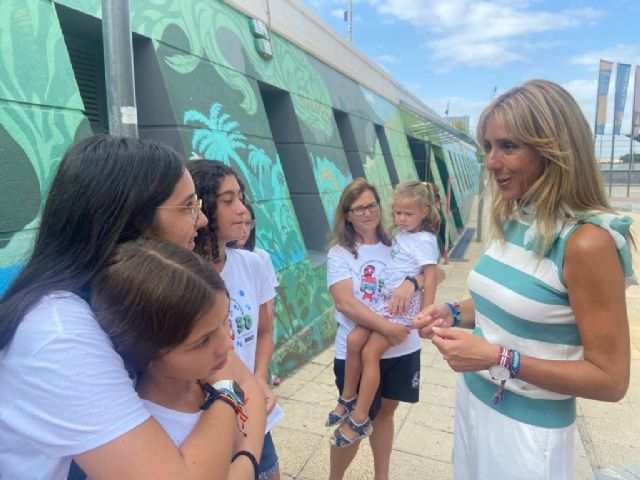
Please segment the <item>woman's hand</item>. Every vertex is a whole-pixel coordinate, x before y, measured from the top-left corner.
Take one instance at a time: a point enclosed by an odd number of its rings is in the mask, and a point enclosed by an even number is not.
[[[414,328],[419,329],[420,338],[431,339],[433,335],[433,327],[448,328],[453,324],[453,316],[451,311],[446,304],[434,304],[425,308],[418,314],[414,320],[413,325]]]
[[[411,300],[415,293],[415,286],[410,280],[404,280],[398,287],[394,289],[388,308],[392,316],[397,317],[406,311],[410,305]]]
[[[500,351],[500,347],[490,343],[479,336],[470,333],[464,330],[436,327],[432,327],[432,342],[438,349],[451,368],[457,372],[464,372],[485,370],[497,362]]]
[[[256,379],[262,390],[264,394],[266,403],[266,408],[267,416],[273,410],[276,404],[277,397],[270,388],[266,380],[260,378],[256,378]]]

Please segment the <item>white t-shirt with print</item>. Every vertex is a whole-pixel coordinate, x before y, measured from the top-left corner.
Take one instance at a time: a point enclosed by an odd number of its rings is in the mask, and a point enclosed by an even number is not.
[[[358,244],[358,259],[354,257],[349,251],[340,246],[334,246],[328,251],[327,272],[327,282],[328,288],[343,280],[352,279],[354,296],[367,306],[374,302],[385,285],[387,267],[391,261],[391,248],[381,243],[373,245]],[[357,324],[336,310],[337,329],[335,344],[335,354],[337,359],[346,359],[346,338],[348,334]],[[415,352],[421,348],[421,343],[417,330],[412,330],[401,345],[392,346],[383,354],[382,358],[394,358]]]
[[[259,306],[275,298],[275,291],[269,280],[269,276],[261,259],[255,253],[241,249],[226,248],[227,258],[221,276],[224,281],[230,296],[230,306],[229,317],[234,336],[233,341],[235,351],[251,372],[255,372],[255,366],[259,313]],[[267,431],[285,415],[277,404],[267,419]]]
[[[0,478],[28,480],[36,479],[59,480],[67,478],[72,456],[102,446],[136,427],[149,418],[149,413],[136,393],[120,356],[114,351],[111,341],[98,324],[88,304],[78,296],[67,292],[56,292],[46,296],[28,312],[19,326],[11,343],[0,352]]]
[[[437,264],[439,257],[439,250],[436,236],[429,232],[422,231],[413,233],[400,231],[395,235],[391,253],[391,261],[386,270],[386,276],[384,288],[391,291],[399,286],[404,280],[407,275],[416,275],[421,272],[422,266],[427,265]]]

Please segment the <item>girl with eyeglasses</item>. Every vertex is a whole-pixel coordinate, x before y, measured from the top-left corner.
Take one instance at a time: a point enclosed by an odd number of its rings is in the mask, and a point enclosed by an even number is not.
[[[273,351],[272,317],[269,313],[269,303],[275,298],[275,291],[262,261],[255,253],[243,249],[227,247],[229,243],[238,241],[244,235],[247,210],[244,201],[244,187],[233,169],[221,162],[212,160],[195,160],[188,162],[188,168],[194,180],[196,192],[203,201],[203,211],[209,219],[209,223],[199,231],[196,240],[195,252],[201,255],[219,272],[227,287],[230,297],[229,317],[234,337],[234,349],[262,388],[266,401],[263,407],[268,415],[263,449],[259,461],[259,479],[279,479],[279,462],[270,432],[271,428],[285,416],[276,402],[276,398],[267,382],[269,366]]]
[[[250,202],[245,199],[245,205],[247,209],[245,216],[245,220],[243,234],[238,240],[229,244],[235,248],[242,248],[253,252],[260,257],[268,275],[270,283],[272,286],[276,295],[279,284],[271,258],[267,251],[256,246],[256,223],[254,210]],[[281,379],[269,370],[268,377],[269,385],[276,386],[281,383]],[[269,318],[274,319],[274,311],[275,297],[268,302],[268,306]]]
[[[125,366],[106,333],[100,327],[89,304],[89,294],[96,276],[111,262],[119,244],[145,237],[163,238],[182,248],[193,249],[197,231],[208,222],[200,211],[193,181],[178,153],[158,142],[96,135],[77,144],[66,151],[49,191],[31,258],[3,296],[0,305],[0,474],[2,478],[66,479],[73,458],[89,477],[107,479],[174,479],[179,478],[226,479],[230,472],[243,478],[253,478],[253,467],[244,454],[230,465],[230,445],[234,445],[237,415],[226,405],[218,401],[202,414],[186,440],[177,447],[137,394]],[[235,379],[258,406],[263,395],[257,383],[234,353],[229,351],[227,364],[210,378],[213,383],[217,379]],[[235,442],[234,451],[245,450],[257,456],[263,446],[264,410],[248,404],[247,436]],[[147,277],[142,280],[152,285],[159,279]]]
[[[372,311],[392,322],[411,328],[414,319],[421,309],[434,302],[437,284],[437,266],[439,254],[436,234],[439,230],[440,220],[436,205],[434,191],[426,184],[415,180],[399,184],[395,189],[392,210],[394,222],[397,232],[393,240],[393,246],[384,273],[384,284],[380,283],[382,272],[376,272],[376,264],[364,265],[360,282],[361,298],[369,304]],[[348,333],[344,384],[337,406],[330,413],[326,422],[327,426],[338,426],[331,438],[331,444],[338,447],[351,446],[355,441],[370,435],[373,430],[368,414],[380,382],[380,358],[392,344],[385,335],[362,325],[357,325]],[[407,280],[414,284],[415,292],[405,310],[399,314],[392,314],[389,308],[394,290]],[[350,208],[347,213],[352,224],[360,219],[366,224],[366,216],[372,217],[379,207],[377,201]],[[421,275],[424,279],[424,292],[419,288],[415,275]]]

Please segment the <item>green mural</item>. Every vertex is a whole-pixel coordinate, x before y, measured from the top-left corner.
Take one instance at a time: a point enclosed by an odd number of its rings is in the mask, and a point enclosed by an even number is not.
[[[210,108],[208,116],[193,110],[184,113],[184,124],[195,124],[199,126],[193,133],[192,148],[194,157],[220,160],[237,171],[247,187],[253,200],[258,203],[256,215],[263,216],[267,221],[263,223],[257,218],[258,224],[269,225],[270,232],[268,249],[279,253],[274,259],[274,267],[278,269],[301,260],[304,256],[304,248],[290,201],[281,201],[289,197],[281,164],[277,155],[273,159],[262,149],[254,145],[246,143],[246,137],[236,129],[241,125],[222,112],[222,104],[214,103]],[[265,245],[266,237],[261,231],[258,235],[261,244]],[[273,201],[265,202],[268,198]]]
[[[220,0],[136,0],[131,2],[131,25],[135,33],[150,40],[143,63],[154,69],[144,83],[152,93],[138,106],[147,123],[140,125],[140,135],[167,141],[189,156],[221,160],[235,169],[246,184],[255,208],[257,245],[269,252],[281,284],[276,309],[274,360],[281,374],[297,366],[332,341],[335,330],[333,303],[325,285],[326,268],[311,263],[298,222],[314,221],[296,217],[287,177],[278,150],[285,142],[275,143],[269,122],[274,117],[262,97],[265,91],[279,91],[290,98],[295,118],[288,119],[300,134],[294,139],[302,162],[308,162],[314,178],[305,178],[303,195],[317,194],[328,222],[331,226],[340,194],[353,177],[333,111],[348,117],[352,132],[349,162],[360,160],[367,179],[380,189],[384,221],[388,224],[393,189],[378,136],[382,126],[389,145],[389,152],[400,181],[417,177],[406,134],[412,124],[424,121],[357,83],[278,34],[271,31],[273,58],[267,61],[257,54],[247,16]],[[101,17],[101,0],[1,0],[0,7],[0,143],[3,153],[0,175],[0,293],[26,256],[38,224],[44,195],[65,149],[77,138],[91,134],[55,7],[59,4],[91,17]],[[439,161],[457,182],[454,190],[458,209],[466,216],[477,177],[471,148],[454,145],[438,152]],[[432,140],[440,142],[444,137],[437,132]]]
[[[83,105],[76,85],[63,38],[52,4],[14,0],[4,0],[0,5],[0,50],[2,54],[0,65],[0,133],[3,149],[3,172],[0,176],[0,268],[26,260],[31,246],[44,196],[63,153],[74,138],[83,118]]]
[[[315,179],[318,186],[318,190],[321,196],[323,206],[329,225],[333,225],[334,217],[342,190],[354,179],[350,174],[344,174],[332,161],[325,157],[310,155]]]

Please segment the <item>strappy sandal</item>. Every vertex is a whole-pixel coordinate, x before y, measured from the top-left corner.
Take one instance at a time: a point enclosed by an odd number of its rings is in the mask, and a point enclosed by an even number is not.
[[[344,421],[353,431],[355,434],[352,439],[347,437],[340,431],[340,427],[336,429],[330,440],[331,445],[338,447],[344,447],[349,446],[361,439],[370,436],[374,430],[369,417],[367,417],[365,421],[360,424],[354,422],[350,414],[346,416]]]
[[[325,423],[325,426],[330,427],[338,425],[342,423],[355,406],[357,398],[357,395],[353,395],[355,396],[350,399],[346,400],[341,396],[339,396],[338,401],[338,405],[342,406],[346,411],[341,415],[336,412],[335,409],[329,413],[328,417]]]

